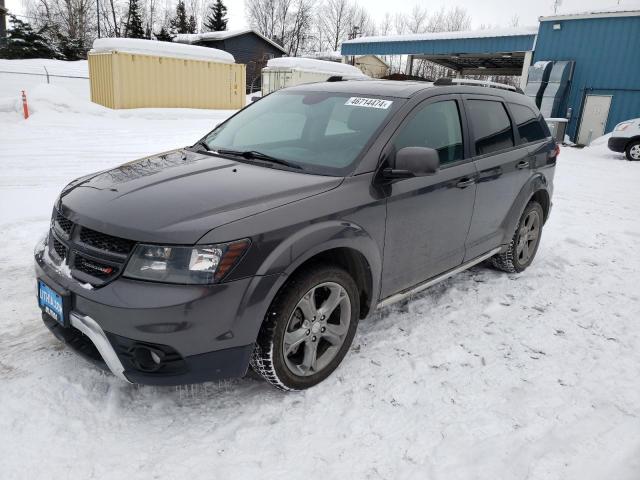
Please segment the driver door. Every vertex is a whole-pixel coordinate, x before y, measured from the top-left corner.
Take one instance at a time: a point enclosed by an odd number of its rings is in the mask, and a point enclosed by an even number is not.
[[[382,298],[388,297],[462,264],[465,254],[465,243],[470,225],[475,201],[477,171],[470,158],[466,158],[463,137],[464,114],[458,96],[437,96],[418,105],[394,134],[387,149],[393,157],[399,149],[406,147],[427,147],[437,149],[440,159],[440,170],[434,175],[398,180],[391,184],[387,204],[387,219],[385,235],[382,284]]]

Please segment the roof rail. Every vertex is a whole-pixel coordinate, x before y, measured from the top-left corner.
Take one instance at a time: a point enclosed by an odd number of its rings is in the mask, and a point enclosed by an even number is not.
[[[490,81],[458,78],[443,77],[438,79],[433,84],[437,86],[458,85],[481,86],[500,89],[512,91],[523,94],[524,92],[519,88],[514,86]]]
[[[331,76],[325,81],[330,82],[337,82],[344,81],[344,80],[343,76],[339,75],[334,75],[332,76]]]

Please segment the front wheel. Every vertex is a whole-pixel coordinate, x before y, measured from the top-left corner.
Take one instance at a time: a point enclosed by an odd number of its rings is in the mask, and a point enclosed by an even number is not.
[[[492,257],[492,262],[495,268],[510,273],[520,272],[526,269],[532,262],[537,252],[541,236],[544,217],[543,209],[539,203],[535,201],[531,201],[526,207],[523,213],[507,250]]]
[[[334,371],[347,353],[356,331],[359,315],[359,303],[358,288],[350,275],[340,267],[316,265],[295,275],[276,296],[262,325],[251,359],[251,368],[273,385],[284,390],[302,390],[320,383]]]
[[[625,152],[626,158],[630,161],[640,161],[640,141],[634,141],[636,142],[632,142],[626,147]]]

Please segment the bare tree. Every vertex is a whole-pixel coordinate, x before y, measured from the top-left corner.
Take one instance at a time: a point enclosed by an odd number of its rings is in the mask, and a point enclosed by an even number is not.
[[[418,4],[415,4],[412,8],[411,12],[403,18],[406,24],[408,32],[416,34],[419,33],[423,33],[427,30],[427,26],[428,14],[426,9],[422,7]]]
[[[313,18],[314,4],[313,0],[297,0],[295,7],[295,13],[292,17],[291,25],[287,30],[285,42],[286,47],[290,56],[297,56],[307,49],[311,36],[309,33],[313,22]]]
[[[328,44],[329,49],[336,51],[340,44],[347,39],[348,34],[351,29],[354,12],[354,8],[350,0],[327,0],[321,9],[320,17],[321,27]]]
[[[390,13],[386,11],[385,15],[381,21],[378,28],[379,35],[386,36],[391,34],[392,28],[392,17]]]

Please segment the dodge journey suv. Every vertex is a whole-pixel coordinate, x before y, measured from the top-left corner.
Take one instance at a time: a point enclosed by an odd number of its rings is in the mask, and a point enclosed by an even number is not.
[[[552,185],[558,149],[535,105],[522,93],[497,84],[469,85],[446,79],[432,83],[380,81],[337,81],[305,85],[278,91],[241,110],[192,146],[158,154],[75,180],[63,189],[55,203],[49,233],[35,250],[38,299],[45,325],[70,347],[125,381],[142,384],[173,385],[244,376],[250,367],[276,387],[293,390],[311,387],[329,376],[347,355],[359,321],[376,309],[401,300],[484,260],[507,272],[521,272],[533,262],[551,206]]]

